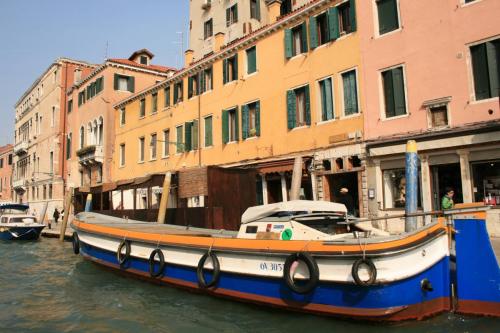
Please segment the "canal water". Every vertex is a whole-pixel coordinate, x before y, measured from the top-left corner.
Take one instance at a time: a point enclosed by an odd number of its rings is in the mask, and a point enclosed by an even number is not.
[[[183,332],[301,332],[381,332],[385,333],[402,332],[408,333],[415,332],[500,332],[500,319],[469,317],[446,314],[421,322],[407,322],[389,325],[341,320],[288,312],[225,300],[127,278],[88,262],[73,254],[70,242],[62,244],[54,239],[42,239],[36,242],[0,242],[0,332],[166,332],[170,333]]]

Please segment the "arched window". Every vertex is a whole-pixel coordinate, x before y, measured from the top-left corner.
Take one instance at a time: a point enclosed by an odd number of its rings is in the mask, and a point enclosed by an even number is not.
[[[93,125],[93,140],[92,144],[94,145],[98,144],[98,127],[97,120],[94,120]]]
[[[70,133],[67,135],[66,150],[66,159],[70,159],[71,158],[72,142],[72,133]]]
[[[103,130],[104,126],[103,125],[103,119],[101,116],[99,119],[99,145],[102,145],[103,143]]]
[[[90,121],[87,125],[87,140],[86,144],[88,145],[92,145],[93,143],[93,138],[92,134],[93,130],[91,122]]]
[[[80,149],[84,147],[85,143],[85,131],[83,125],[80,129],[80,140],[79,145]]]

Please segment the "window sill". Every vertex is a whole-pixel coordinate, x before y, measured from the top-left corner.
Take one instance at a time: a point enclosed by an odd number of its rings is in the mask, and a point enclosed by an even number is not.
[[[300,126],[294,127],[294,128],[289,131],[295,131],[305,129],[310,128],[310,125],[302,125]]]
[[[145,119],[146,116],[141,116],[140,115],[139,120]]]
[[[166,156],[162,156],[161,159],[167,159],[171,156],[169,155],[164,155]]]
[[[202,148],[204,149],[211,149],[215,146],[211,145],[210,146],[206,146]]]
[[[256,140],[260,137],[256,135],[253,136],[249,137],[248,137],[243,141],[249,141]]]
[[[306,54],[308,53],[304,52],[296,55],[294,55],[290,58],[287,60],[289,61],[303,57],[305,57],[308,55]]]
[[[239,142],[237,141],[233,141],[235,140],[231,141],[230,141],[225,144],[228,145],[236,144]]]
[[[388,118],[381,118],[381,121],[385,122],[386,121],[396,120],[399,119],[407,118],[411,115],[408,113],[407,114],[396,116]]]
[[[244,74],[246,75],[242,78],[246,79],[250,78],[258,74],[259,72],[258,70],[249,74],[247,73],[248,74]]]
[[[343,116],[340,117],[339,120],[343,120],[348,119],[359,117],[361,116],[361,111],[359,111],[356,113],[351,115]]]
[[[210,90],[205,91],[200,95],[203,96],[212,92],[212,89],[208,89]]]
[[[150,115],[155,115],[159,112],[156,111],[155,112],[151,112]]]
[[[467,3],[466,4],[464,0],[461,0],[460,8],[464,8],[475,5],[476,4],[482,2],[482,0],[478,0],[471,2]]]
[[[329,120],[319,121],[321,122],[315,122],[317,123],[315,124],[319,126],[329,124],[335,122],[337,120],[339,120],[339,118],[333,118]]]
[[[493,97],[491,98],[484,99],[478,100],[474,100],[469,102],[469,105],[474,105],[486,103],[496,101],[500,98],[498,97]]]
[[[224,84],[223,85],[223,86],[227,86],[235,84],[238,82],[238,79],[234,79],[234,80],[227,82]]]
[[[319,45],[310,51],[313,52],[320,49],[325,48],[331,43],[334,41],[327,41],[329,42],[324,43],[320,45]]]
[[[143,164],[146,162],[142,161],[138,161],[137,164]]]
[[[394,30],[389,31],[382,34],[378,33],[374,36],[374,39],[380,39],[397,33],[402,32],[403,28],[401,25],[400,27]]]
[[[153,162],[157,160],[157,158],[151,158],[151,160],[150,158],[148,162]]]
[[[120,164],[119,169],[124,169],[125,167],[125,165],[121,165]]]

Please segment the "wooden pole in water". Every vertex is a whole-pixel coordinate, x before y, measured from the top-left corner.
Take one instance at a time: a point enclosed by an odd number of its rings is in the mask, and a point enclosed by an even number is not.
[[[300,192],[302,176],[302,156],[301,158],[300,156],[295,158],[294,163],[291,188],[290,200],[296,200],[300,199]]]
[[[166,222],[166,212],[168,205],[169,194],[171,181],[171,172],[167,172],[165,175],[163,186],[162,196],[161,197],[157,221],[158,224],[165,224]]]
[[[73,188],[70,188],[67,192],[65,197],[64,206],[64,215],[61,227],[60,232],[59,240],[62,242],[64,241],[65,233],[67,226],[68,219],[71,212],[71,203],[73,192]]]
[[[39,222],[43,224],[44,223],[47,210],[48,206],[48,200],[43,207],[40,217],[41,221]]]
[[[418,197],[418,161],[417,146],[416,141],[412,140],[408,140],[406,148],[405,161],[406,166],[405,175],[406,180],[405,197],[405,213],[408,214],[417,213]],[[417,218],[414,216],[407,216],[405,220],[405,231],[409,232],[413,231],[417,229]]]

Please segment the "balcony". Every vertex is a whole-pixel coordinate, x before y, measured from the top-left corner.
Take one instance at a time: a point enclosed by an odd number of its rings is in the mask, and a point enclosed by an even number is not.
[[[104,159],[103,147],[100,145],[91,145],[82,148],[77,151],[76,154],[79,158],[79,163],[82,165],[86,166],[90,166],[98,164],[102,164]]]
[[[22,155],[27,153],[28,149],[28,141],[23,140],[23,141],[16,143],[13,150],[15,155]]]
[[[14,189],[14,190],[18,191],[22,191],[22,192],[26,191],[26,180],[24,179],[17,179],[19,180],[14,180],[12,181],[12,185]]]

